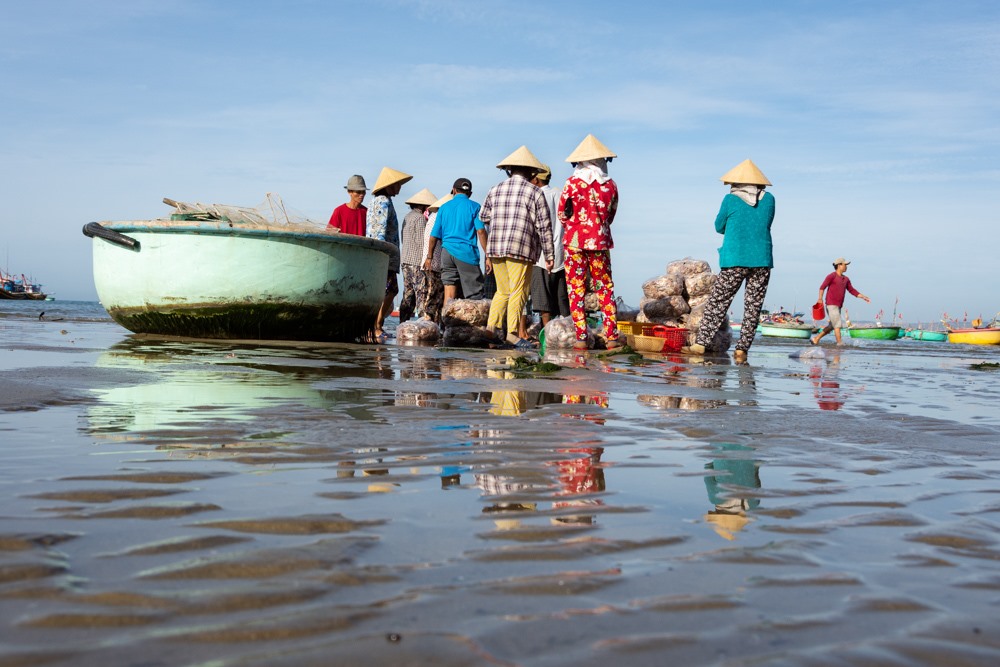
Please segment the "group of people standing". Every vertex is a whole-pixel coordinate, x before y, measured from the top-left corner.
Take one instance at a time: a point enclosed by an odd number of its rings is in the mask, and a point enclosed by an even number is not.
[[[610,253],[614,245],[611,232],[619,201],[618,187],[608,173],[608,165],[617,156],[591,134],[566,158],[575,171],[560,189],[551,185],[551,170],[524,145],[496,164],[508,177],[489,190],[482,204],[472,201],[472,182],[458,177],[447,196],[438,199],[426,188],[409,198],[401,234],[392,199],[412,176],[384,166],[372,190],[371,208],[362,205],[367,190],[363,177],[356,175],[348,180],[349,201],[334,210],[328,225],[341,231],[387,241],[401,248],[389,265],[384,299],[375,324],[376,340],[385,342],[384,322],[399,291],[398,275],[402,269],[404,288],[398,316],[403,323],[419,312],[425,318],[439,323],[444,304],[455,298],[482,299],[488,274],[496,281],[486,326],[516,348],[531,348],[523,315],[529,296],[544,325],[553,317],[571,315],[576,333],[575,349],[588,349],[585,299],[588,289],[598,295],[607,349],[620,347]],[[745,361],[756,331],[773,266],[772,227],[776,200],[765,188],[772,184],[749,158],[720,177],[729,188],[714,222],[716,231],[723,236],[718,273],[694,344],[683,350],[698,355],[710,348],[740,287],[744,287],[744,324],[733,357]],[[870,302],[843,276],[849,262],[839,257],[820,288],[821,301],[825,290],[829,324],[810,341],[815,344],[831,330],[841,343],[841,309],[845,292]],[[485,275],[480,262],[480,250],[485,254]]]
[[[618,205],[618,188],[608,174],[608,163],[617,156],[591,134],[566,159],[575,170],[562,189],[550,185],[552,171],[524,145],[496,164],[508,177],[488,191],[482,205],[472,200],[472,183],[466,178],[457,178],[449,195],[438,199],[425,188],[405,201],[411,207],[400,227],[392,199],[413,176],[384,166],[372,190],[372,203],[367,209],[362,203],[368,190],[362,176],[351,176],[346,187],[350,200],[333,211],[328,226],[344,233],[363,235],[393,243],[401,252],[390,261],[383,300],[374,328],[377,342],[385,342],[384,322],[399,291],[398,274],[403,273],[403,294],[398,312],[401,323],[420,312],[424,318],[439,323],[443,306],[453,298],[482,299],[487,276],[496,280],[486,327],[518,349],[535,347],[527,336],[523,315],[529,296],[544,325],[554,316],[571,316],[576,330],[576,349],[588,348],[584,298],[589,288],[597,294],[603,315],[604,335],[609,349],[619,346],[610,256],[613,245],[611,227]],[[480,249],[485,254],[484,272],[480,262]]]

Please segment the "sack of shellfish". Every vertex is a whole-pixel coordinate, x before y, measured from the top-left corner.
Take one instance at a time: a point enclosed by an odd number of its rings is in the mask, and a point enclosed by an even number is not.
[[[487,324],[491,300],[454,299],[445,306],[442,312],[442,323],[444,327],[459,326],[476,326],[481,327]]]

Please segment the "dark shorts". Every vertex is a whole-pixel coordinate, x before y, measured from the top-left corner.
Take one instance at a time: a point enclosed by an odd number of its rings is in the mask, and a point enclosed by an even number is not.
[[[467,299],[483,299],[483,274],[479,265],[471,264],[455,259],[447,250],[442,248],[441,259],[441,279],[443,284],[447,286],[461,285],[463,296]]]
[[[530,289],[532,310],[539,313],[548,313],[554,316],[570,316],[570,310],[564,270],[551,273],[538,266],[533,266]]]

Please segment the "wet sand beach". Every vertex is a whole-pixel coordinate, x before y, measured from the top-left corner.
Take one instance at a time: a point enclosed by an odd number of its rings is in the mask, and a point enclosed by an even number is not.
[[[746,366],[727,358],[552,352],[545,359],[563,367],[550,374],[509,371],[508,352],[405,346],[184,341],[132,336],[100,313],[56,305],[0,308],[0,665],[1000,665],[1000,369],[1000,348],[909,341],[852,341],[818,361],[790,358],[804,343],[758,337]]]

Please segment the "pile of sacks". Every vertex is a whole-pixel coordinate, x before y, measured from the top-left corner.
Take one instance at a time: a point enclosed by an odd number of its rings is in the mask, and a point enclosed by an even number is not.
[[[399,324],[396,329],[396,336],[397,342],[404,344],[433,344],[437,342],[441,336],[440,330],[437,324],[429,320],[417,319],[419,320],[412,320]]]
[[[443,345],[451,347],[474,347],[485,348],[498,346],[504,343],[496,335],[485,328],[487,324],[491,301],[487,299],[480,300],[462,299],[454,299],[447,304],[442,311],[443,339]]]
[[[716,277],[707,261],[686,258],[671,262],[667,265],[665,274],[648,280],[642,286],[644,296],[640,302],[637,322],[661,324],[670,327],[682,327],[688,329],[687,345],[693,344],[696,340],[705,308],[709,300]],[[706,348],[706,352],[725,353],[732,343],[733,332],[726,317],[713,340]]]

